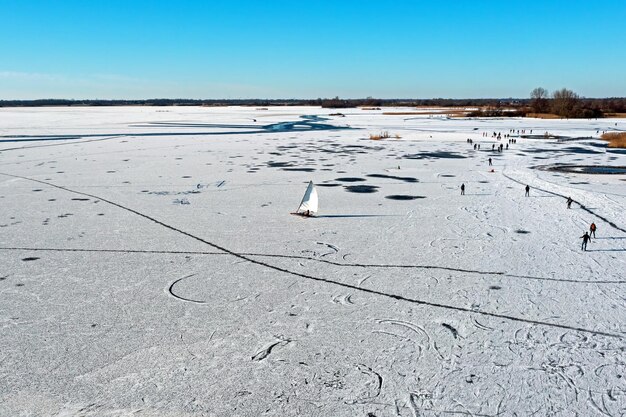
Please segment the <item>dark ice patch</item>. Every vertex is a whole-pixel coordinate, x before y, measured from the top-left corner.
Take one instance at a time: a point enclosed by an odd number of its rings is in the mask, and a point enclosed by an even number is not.
[[[295,168],[287,167],[285,168],[281,168],[281,170],[285,171],[289,171],[306,172],[313,172],[317,170],[314,168]]]
[[[465,159],[466,157],[457,153],[451,152],[446,152],[441,151],[437,152],[422,152],[415,154],[407,154],[403,155],[403,158],[408,159]]]
[[[393,179],[403,181],[409,183],[416,183],[420,181],[416,178],[412,177],[406,177],[390,175],[382,174],[369,174],[368,177],[375,178]]]
[[[342,177],[340,178],[336,178],[335,181],[346,182],[361,182],[366,180],[364,178],[354,177]]]
[[[525,149],[524,152],[533,153],[559,153],[580,154],[601,154],[605,152],[581,147],[569,146],[571,147],[557,148],[533,148]]]
[[[568,173],[591,174],[620,175],[626,174],[626,166],[589,165],[580,165],[558,164],[553,165],[535,167],[539,169],[548,171]]]
[[[422,199],[426,198],[425,196],[413,195],[389,195],[384,197],[387,199],[402,201],[406,201],[418,199]]]
[[[295,166],[295,162],[281,162],[269,161],[268,163],[267,161],[267,166],[273,168],[278,168],[291,167]]]
[[[375,193],[379,187],[370,185],[352,185],[348,186],[344,186],[344,190],[355,193]]]

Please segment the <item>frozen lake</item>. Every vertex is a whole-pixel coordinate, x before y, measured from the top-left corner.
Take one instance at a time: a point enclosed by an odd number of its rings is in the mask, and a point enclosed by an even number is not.
[[[625,119],[572,120],[506,119],[461,119],[435,115],[384,115],[378,110],[332,110],[309,107],[252,108],[232,107],[107,107],[99,108],[0,108],[0,416],[413,416],[623,416],[626,409],[626,176],[545,170],[553,165],[625,167],[626,154],[597,139],[602,131],[626,130]],[[321,200],[319,216],[309,219],[291,216],[311,179]],[[599,229],[584,253],[580,238],[594,221]],[[509,140],[492,138],[494,131],[518,140],[500,153],[491,148]],[[368,137],[386,130],[393,138],[375,141]],[[390,109],[400,114],[415,109]],[[566,197],[575,201],[568,211]],[[558,138],[541,139],[545,132]]]

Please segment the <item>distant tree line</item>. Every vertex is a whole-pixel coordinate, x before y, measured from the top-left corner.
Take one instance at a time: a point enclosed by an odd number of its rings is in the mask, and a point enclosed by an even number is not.
[[[459,99],[440,98],[426,99],[380,99],[369,97],[361,99],[322,98],[312,99],[153,99],[131,100],[102,100],[98,99],[80,100],[54,99],[26,100],[0,100],[0,107],[80,106],[248,106],[264,107],[269,106],[318,106],[326,108],[401,106],[412,107],[421,106],[444,107],[475,107],[480,109],[472,115],[491,117],[512,116],[522,116],[528,113],[553,113],[561,117],[572,118],[596,118],[608,113],[626,113],[626,98],[582,98],[572,91],[564,88],[553,92],[551,96],[546,89],[540,87],[533,90],[528,99],[501,98]]]
[[[566,118],[595,118],[602,117],[607,113],[622,113],[626,112],[626,98],[581,98],[578,94],[571,90],[564,88],[554,91],[550,96],[549,91],[539,86],[530,92],[530,106],[533,112],[538,113],[551,113]]]
[[[448,99],[444,98],[424,99],[381,99],[369,97],[361,99],[343,99],[337,97],[333,98],[301,99],[156,99],[122,100],[84,99],[80,100],[64,99],[14,100],[0,100],[0,107],[26,107],[49,106],[226,106],[230,105],[239,106],[255,106],[259,107],[268,106],[319,106],[327,108],[375,107],[388,106],[406,106],[410,107],[421,106],[452,107],[518,105],[523,104],[526,100],[493,98],[483,99]]]
[[[478,109],[467,113],[467,117],[522,117],[526,116],[529,112],[527,107],[522,107],[512,108],[510,107],[504,108],[500,106],[489,106],[487,107]]]

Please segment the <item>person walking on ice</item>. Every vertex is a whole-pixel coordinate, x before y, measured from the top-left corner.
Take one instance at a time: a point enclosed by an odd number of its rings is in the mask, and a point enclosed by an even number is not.
[[[529,197],[530,187],[529,185],[526,185],[525,190],[525,196],[528,197]]]
[[[597,228],[594,222],[592,222],[592,224],[590,226],[590,235],[594,237],[592,238],[596,238],[596,234],[595,233]]]
[[[567,208],[570,209],[571,209],[571,205],[573,201],[570,196],[569,198],[568,196],[567,201]]]
[[[464,183],[463,183],[460,188],[461,190],[461,195],[465,195],[465,187]]]
[[[582,243],[581,250],[586,251],[587,249],[587,243],[591,241],[591,238],[587,231],[585,232],[583,236],[580,237],[583,239]]]
[[[492,158],[489,158],[488,161],[489,166],[492,166]]]

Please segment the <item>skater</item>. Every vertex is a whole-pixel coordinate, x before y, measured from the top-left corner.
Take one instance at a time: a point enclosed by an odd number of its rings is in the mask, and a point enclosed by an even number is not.
[[[530,187],[529,185],[526,185],[525,190],[525,196],[528,197],[529,197]]]
[[[585,232],[583,236],[580,237],[584,240],[583,241],[581,246],[581,250],[587,251],[587,243],[591,241],[591,237],[589,236],[588,232]]]
[[[570,196],[569,198],[568,196],[567,201],[567,208],[570,209],[571,209],[571,205],[573,201]]]
[[[597,228],[594,222],[592,222],[592,224],[590,226],[590,236],[593,236],[593,238],[596,238],[596,234],[595,233]]]
[[[463,183],[460,188],[461,190],[461,195],[465,195],[465,187],[464,183]]]
[[[489,166],[492,166],[492,158],[489,158],[488,161]]]

